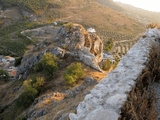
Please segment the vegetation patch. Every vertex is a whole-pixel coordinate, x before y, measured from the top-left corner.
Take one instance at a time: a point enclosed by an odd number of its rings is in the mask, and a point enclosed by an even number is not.
[[[35,71],[39,72],[40,71],[44,71],[44,73],[46,73],[48,75],[52,75],[53,77],[53,73],[57,71],[58,69],[58,57],[54,55],[52,55],[52,54],[48,52],[44,54],[41,61],[35,65]]]
[[[14,66],[17,66],[21,64],[22,57],[15,57],[15,61]]]
[[[22,57],[24,54],[26,50],[27,45],[31,44],[35,41],[29,39],[25,36],[20,33],[22,30],[26,29],[30,29],[43,25],[38,23],[32,22],[27,22],[21,21],[13,25],[7,27],[1,28],[0,29],[0,54],[4,55],[8,55],[13,56]]]
[[[70,31],[71,27],[72,29],[74,25],[72,22],[62,25]]]
[[[69,65],[66,69],[66,71],[64,75],[64,78],[66,82],[70,85],[74,85],[77,81],[79,79],[83,77],[84,75],[84,69],[83,71],[81,63],[76,63]]]
[[[5,70],[1,70],[0,68],[0,80],[8,81],[7,80],[9,79],[9,75]]]
[[[113,45],[113,43],[112,39],[109,39],[108,41],[104,43],[104,50],[108,52],[112,49]]]
[[[17,101],[17,105],[20,107],[24,107],[25,108],[29,107],[36,97],[38,93],[38,92],[35,88],[29,87],[25,89],[19,97]]]
[[[46,0],[2,0],[2,4],[4,7],[17,6],[21,7],[22,8],[26,8],[31,10],[37,14],[41,14],[43,12],[48,8],[48,4]]]
[[[3,23],[3,20],[1,18],[0,20],[0,25],[4,24]]]
[[[147,30],[149,28],[154,29],[152,28],[156,28],[160,29],[160,25],[157,23],[151,23],[147,25]]]
[[[42,86],[44,85],[45,79],[42,77],[37,77],[32,79],[26,80],[25,80],[23,84],[24,90],[20,96],[19,97],[16,103],[18,106],[18,107],[22,107],[26,108],[29,107],[34,100],[37,96],[40,91]]]
[[[109,59],[105,59],[107,60],[103,60],[100,64],[101,69],[105,71],[109,71],[111,69],[115,69],[117,67],[119,60],[114,59],[116,60],[113,61],[112,59],[112,61]]]
[[[108,71],[111,67],[112,65],[110,59],[106,59],[108,60],[104,60],[106,61],[102,63],[101,68],[104,70]]]

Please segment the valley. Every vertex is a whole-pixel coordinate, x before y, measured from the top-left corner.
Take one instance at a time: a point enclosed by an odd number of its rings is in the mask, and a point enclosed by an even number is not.
[[[133,7],[129,9],[120,3],[115,3],[111,0],[31,0],[25,1],[21,0],[1,0],[0,3],[0,120],[69,120],[69,113],[75,113],[78,105],[84,98],[102,79],[107,77],[110,72],[115,69],[118,63],[140,38],[145,30],[147,25],[151,22],[158,22],[158,17],[154,20],[146,16],[150,13],[143,14],[143,11],[136,9],[139,13],[137,16]],[[93,32],[88,31],[89,28],[93,29]],[[158,13],[154,13],[153,16],[159,15]],[[131,15],[128,14],[129,11]]]

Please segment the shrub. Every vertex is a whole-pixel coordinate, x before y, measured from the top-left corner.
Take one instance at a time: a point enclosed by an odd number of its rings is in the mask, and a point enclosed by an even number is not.
[[[4,23],[3,22],[0,18],[0,25]]]
[[[25,116],[21,116],[15,119],[16,120],[26,120],[28,118],[23,117]]]
[[[115,63],[113,65],[113,69],[115,69],[117,67],[118,63],[116,60]]]
[[[43,67],[41,63],[42,62],[37,62],[39,63],[35,64],[34,69],[35,72],[38,72],[43,71]]]
[[[30,87],[32,87],[32,83],[33,83],[32,79],[28,79],[30,80],[25,80],[23,83],[24,88],[26,89]]]
[[[68,66],[64,75],[64,78],[67,83],[71,85],[75,84],[77,80],[78,79],[83,77],[84,75],[84,71],[83,71],[81,63],[76,63],[74,64],[70,64],[72,65]]]
[[[23,84],[24,88],[26,89],[30,87],[37,89],[38,89],[43,86],[45,81],[44,77],[37,77],[34,79],[25,80]]]
[[[103,70],[107,70],[108,71],[111,67],[111,63],[109,59],[107,59],[103,64],[102,68]]]
[[[156,26],[160,26],[156,23],[151,23],[147,25],[147,28],[151,28],[152,29],[158,27]]]
[[[69,30],[70,32],[70,30],[74,25],[74,24],[70,22],[71,23],[64,24],[63,26]]]
[[[44,85],[45,79],[42,77],[36,77],[36,81],[37,82],[33,83],[33,87],[37,89],[38,89]]]
[[[39,91],[37,90],[40,90],[40,86],[41,88],[44,84],[45,80],[43,77],[36,77],[36,79],[33,79],[25,80],[23,84],[24,88],[24,90],[20,96],[19,97],[17,101],[17,103],[18,107],[24,106],[22,107],[26,108],[29,107],[32,102],[33,102],[37,95]]]
[[[105,42],[104,46],[104,50],[108,51],[108,52],[112,49],[113,45],[113,41],[114,40],[110,39],[106,42]]]
[[[1,69],[0,70],[0,80],[2,80],[7,81],[9,78],[9,74],[5,71]]]
[[[22,93],[19,97],[17,101],[17,105],[20,107],[23,106],[25,108],[29,107],[36,97],[38,93],[38,92],[35,88],[29,87],[27,87]]]
[[[48,52],[44,54],[41,61],[40,62],[36,64],[35,68],[36,66],[35,70],[36,68],[36,71],[41,71],[42,70],[48,74],[51,75],[53,75],[53,71],[54,72],[58,70],[58,64],[57,66],[58,61],[58,57],[54,55],[53,56],[52,54]]]
[[[21,64],[22,57],[16,57],[15,60],[14,66],[17,66]]]

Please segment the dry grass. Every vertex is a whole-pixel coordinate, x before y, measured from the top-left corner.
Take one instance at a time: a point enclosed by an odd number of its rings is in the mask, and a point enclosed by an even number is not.
[[[0,86],[0,105],[6,105],[10,103],[20,95],[22,91],[21,84],[22,83],[18,81],[14,82],[15,81],[11,82],[13,81],[6,83]],[[13,90],[15,87],[19,87],[19,90],[17,92],[13,92]],[[2,96],[4,97],[1,97]]]
[[[70,0],[68,1],[62,1],[58,3],[62,5],[62,8],[51,8],[46,11],[42,16],[43,19],[40,20],[45,21],[47,21],[50,17],[50,22],[61,20],[64,21],[74,22],[79,23],[85,26],[86,27],[93,27],[100,31],[101,30],[106,30],[106,27],[109,32],[115,32],[125,34],[136,34],[142,32],[144,29],[144,27],[140,24],[134,20],[127,17],[123,14],[108,7],[103,6],[100,4],[96,2],[92,1],[90,2],[82,0]],[[49,3],[52,4],[52,3],[55,4],[55,2],[51,0],[49,0]]]
[[[60,93],[58,92],[53,94],[52,91],[50,94],[49,92],[46,94],[45,95],[49,96],[49,97],[42,100],[36,104],[36,109],[42,109],[47,106],[49,106],[55,101],[59,102],[63,100],[64,99],[66,95],[64,93]]]
[[[108,72],[103,71],[105,72],[101,72],[93,71],[94,72],[91,71],[87,73],[87,75],[92,77],[96,79],[97,79],[97,80],[99,83],[101,79],[107,77],[107,74]]]
[[[157,114],[155,106],[156,98],[155,99],[155,94],[152,89],[151,86],[153,82],[157,79],[156,77],[157,71],[157,67],[159,67],[159,62],[158,62],[160,59],[159,52],[157,48],[153,48],[150,53],[150,60],[148,65],[146,68],[139,77],[136,81],[137,81],[136,85],[135,86],[129,94],[126,102],[121,110],[121,118],[118,119],[121,120],[155,120],[157,116]]]
[[[48,114],[42,117],[41,119],[49,120],[53,119],[51,120],[58,120],[61,116],[62,114],[76,112],[76,110],[75,112],[76,108],[80,102],[84,99],[84,95],[81,93],[80,93],[74,97],[67,97],[62,101],[57,104],[54,108],[52,106],[50,109],[51,112]],[[93,86],[88,86],[85,91],[90,91],[91,88],[93,88]]]
[[[156,23],[152,23],[148,24],[146,28],[148,29],[149,28],[153,29],[154,28],[160,29],[160,24]]]
[[[22,85],[22,81],[9,81],[8,83],[4,83],[0,85],[0,111],[4,106],[4,108],[1,112],[3,113],[0,113],[0,119],[8,120],[13,118],[18,114],[22,112],[23,110],[22,111],[17,109],[14,103],[15,103],[15,101],[19,96],[22,92],[23,91],[21,85]],[[16,90],[18,91],[13,91],[15,90],[13,89],[17,87],[18,87],[20,88]],[[4,113],[3,111],[4,109]]]
[[[84,99],[85,95],[83,93],[85,90],[86,93],[90,91],[94,86],[95,85],[91,85],[87,87],[83,91],[79,92],[76,96],[65,96],[65,98],[61,101],[59,101],[55,107],[51,107],[49,108],[50,110],[49,109],[50,112],[46,115],[41,118],[42,119],[49,120],[51,119],[56,120],[60,118],[61,116],[62,115],[66,113],[75,113],[76,108],[80,102]],[[87,66],[83,64],[83,67],[85,72],[87,76],[91,76],[92,78],[97,79],[98,83],[102,78],[106,77],[108,72],[106,71],[105,73],[105,71],[101,73],[102,72],[98,72]],[[76,87],[81,85],[83,81],[81,79],[76,85]],[[64,86],[60,86],[63,88],[64,88]],[[39,119],[38,117],[37,119]]]
[[[157,115],[157,113],[155,109],[155,95],[151,88],[150,87],[152,83],[151,84],[150,77],[150,72],[146,71],[137,79],[137,81],[136,85],[129,94],[127,101],[122,109],[121,118],[118,119],[121,120],[155,120]]]

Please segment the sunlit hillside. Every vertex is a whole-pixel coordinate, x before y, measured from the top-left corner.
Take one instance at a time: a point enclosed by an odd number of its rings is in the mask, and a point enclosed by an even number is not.
[[[110,7],[109,6],[113,6],[115,9],[116,7],[117,6],[113,4],[108,4],[112,2],[105,3],[110,5],[107,7],[103,6],[97,2],[93,0],[88,1],[80,0],[40,0],[30,1],[12,0],[14,1],[6,0],[2,0],[3,4],[7,7],[12,6],[10,5],[18,6],[22,9],[28,9],[32,11],[38,15],[38,20],[44,22],[51,22],[59,20],[73,21],[74,22],[80,23],[87,27],[93,27],[99,30],[109,32],[113,31],[118,33],[131,35],[132,34],[136,34],[143,31],[143,26],[134,20],[127,17],[119,12],[115,10]]]
[[[145,29],[145,25],[130,17],[124,14],[124,9],[116,4],[111,0],[0,0],[0,120],[9,120],[13,119],[18,120],[34,119],[51,120],[69,120],[69,113],[74,112],[78,105],[95,85],[99,83],[111,70],[115,69],[121,57],[125,55],[128,50],[136,43],[141,34]],[[93,32],[86,30],[90,27]]]
[[[159,18],[160,20],[160,12],[153,12],[141,9],[142,8],[137,8],[133,6],[125,4],[120,2],[115,2],[124,9],[123,13],[127,16],[128,16],[134,19],[143,24],[148,24],[153,22],[160,23]]]

